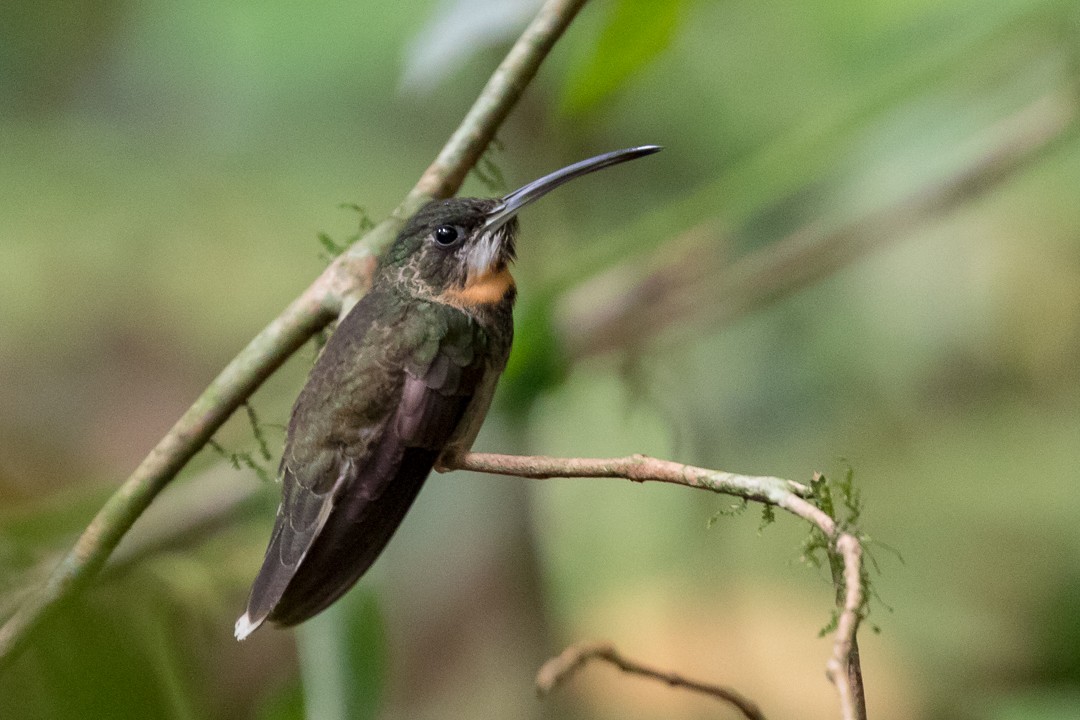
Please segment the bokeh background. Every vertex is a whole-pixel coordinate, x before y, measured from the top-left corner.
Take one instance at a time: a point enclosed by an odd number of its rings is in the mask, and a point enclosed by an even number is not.
[[[581,157],[632,144],[663,143],[664,153],[580,181],[525,212],[520,250],[517,346],[478,450],[596,456],[643,452],[716,468],[799,479],[852,472],[862,492],[877,594],[861,638],[870,714],[876,718],[1039,720],[1080,716],[1080,143],[1072,127],[1080,80],[1080,11],[1071,0],[680,0],[597,0],[586,8],[544,66],[464,193],[493,195]],[[377,219],[394,207],[451,132],[537,3],[532,0],[402,0],[398,2],[181,0],[6,0],[0,6],[0,614],[8,613],[225,362],[326,266],[324,235],[345,244],[367,214]],[[762,529],[758,507],[729,517],[730,499],[684,489],[607,481],[531,481],[460,474],[433,477],[382,560],[341,604],[296,632],[264,629],[239,646],[230,633],[268,538],[278,491],[243,462],[274,469],[289,409],[315,354],[309,346],[267,383],[250,403],[273,459],[263,460],[246,412],[233,419],[138,524],[98,583],[50,623],[0,683],[0,718],[676,718],[735,717],[708,700],[596,666],[541,703],[530,687],[536,667],[571,641],[605,637],[636,659],[739,688],[773,717],[835,718],[835,695],[823,676],[832,593],[826,571],[800,559],[808,528],[787,516]]]

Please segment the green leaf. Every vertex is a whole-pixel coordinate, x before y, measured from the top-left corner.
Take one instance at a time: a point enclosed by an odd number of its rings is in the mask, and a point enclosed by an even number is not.
[[[323,720],[373,720],[379,716],[387,664],[385,630],[375,595],[361,588],[353,591],[316,617],[297,628],[297,639],[305,705],[307,718]]]
[[[685,0],[616,0],[609,19],[595,45],[593,54],[583,63],[572,70],[568,78],[563,99],[563,112],[569,115],[580,115],[590,111],[609,98],[669,46],[674,36]]]
[[[183,686],[182,678],[190,670],[176,665],[181,662],[170,647],[163,623],[167,622],[158,607],[148,606],[146,610],[124,604],[125,598],[96,589],[85,599],[61,607],[43,626],[24,656],[0,676],[0,718],[164,718],[176,720],[205,716],[205,708],[198,707],[202,699]]]
[[[497,399],[500,410],[517,419],[525,418],[538,398],[564,382],[569,372],[567,354],[561,346],[553,324],[551,301],[549,297],[521,303],[516,311],[514,345],[506,368],[500,381],[500,387]]]

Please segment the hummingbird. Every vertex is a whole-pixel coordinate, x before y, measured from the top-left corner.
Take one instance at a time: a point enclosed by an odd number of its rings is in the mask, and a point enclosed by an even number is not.
[[[351,588],[376,560],[407,513],[432,468],[447,469],[469,451],[491,403],[497,381],[506,364],[513,336],[512,310],[517,290],[510,272],[518,230],[517,214],[526,206],[575,177],[659,151],[660,146],[648,145],[606,153],[559,169],[500,198],[460,198],[430,201],[410,219],[377,265],[369,292],[346,314],[320,353],[292,410],[279,471],[283,496],[262,566],[254,581],[245,611],[235,624],[235,637],[242,641],[267,620],[281,626],[293,626],[315,616]]]

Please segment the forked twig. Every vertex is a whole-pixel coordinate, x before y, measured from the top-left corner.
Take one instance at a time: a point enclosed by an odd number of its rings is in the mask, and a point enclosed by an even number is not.
[[[612,644],[602,641],[572,645],[557,656],[547,661],[538,671],[536,679],[537,692],[544,696],[583,667],[586,662],[593,659],[604,660],[626,673],[639,675],[662,681],[673,687],[680,687],[724,701],[734,706],[749,720],[764,720],[764,716],[756,704],[730,688],[689,679],[675,673],[656,669],[629,659],[620,654]]]

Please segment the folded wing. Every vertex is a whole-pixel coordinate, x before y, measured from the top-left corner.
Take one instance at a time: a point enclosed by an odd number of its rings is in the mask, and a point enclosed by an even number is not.
[[[361,301],[337,330],[318,361],[327,364],[319,382],[310,382],[297,401],[282,462],[283,498],[263,565],[253,586],[246,613],[237,622],[236,635],[241,640],[267,619],[284,626],[299,623],[322,610],[348,590],[377,558],[411,506],[440,451],[453,434],[486,373],[493,372],[485,331],[466,315],[446,306],[422,305],[386,323],[386,315]],[[361,406],[351,407],[342,392],[364,397],[373,384],[379,390]],[[356,419],[343,436],[337,430],[342,418]],[[355,378],[364,378],[365,388],[349,387]],[[298,423],[318,429],[314,439]],[[322,424],[337,409],[337,423]],[[382,342],[386,352],[371,351]]]

